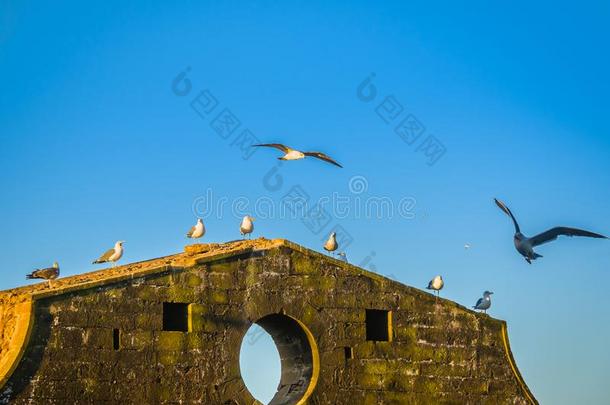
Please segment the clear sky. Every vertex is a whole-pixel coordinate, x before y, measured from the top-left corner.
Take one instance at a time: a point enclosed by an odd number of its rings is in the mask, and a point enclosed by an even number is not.
[[[505,200],[529,235],[558,224],[609,234],[610,164],[608,2],[514,2],[510,4],[403,2],[204,2],[108,1],[93,5],[88,2],[25,2],[7,0],[0,2],[0,134],[1,290],[25,284],[24,273],[58,259],[65,276],[94,270],[90,262],[119,239],[127,240],[124,263],[182,251],[185,233],[198,212],[206,214],[207,241],[219,242],[238,238],[239,214],[257,211],[256,236],[286,238],[317,250],[333,226],[354,241],[344,249],[351,261],[422,289],[437,272],[445,277],[444,297],[471,306],[485,289],[495,291],[491,315],[508,321],[511,343],[519,367],[535,395],[545,404],[608,403],[610,372],[610,298],[605,290],[610,280],[610,241],[566,238],[539,248],[544,258],[530,266],[513,250],[511,221],[491,202],[495,196]],[[281,215],[279,208],[290,190],[302,190],[312,199],[347,199],[350,210],[328,207],[331,222],[307,227],[299,218]],[[245,129],[262,142],[280,141],[296,147],[325,151],[343,164],[344,170],[311,159],[283,164],[275,174],[277,150],[259,150],[251,156],[241,149]],[[383,197],[396,207],[411,204],[399,215],[357,213],[357,203]],[[228,109],[240,126],[218,127]],[[409,133],[399,131],[402,121],[413,124]],[[224,197],[234,208],[216,209]],[[186,70],[188,83],[176,77]]]

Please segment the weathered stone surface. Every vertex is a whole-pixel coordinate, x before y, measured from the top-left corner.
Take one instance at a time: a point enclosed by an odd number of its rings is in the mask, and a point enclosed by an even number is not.
[[[257,322],[273,336],[282,357],[282,382],[273,403],[346,404],[521,404],[536,403],[517,370],[508,345],[505,323],[444,300],[284,241],[253,240],[221,244],[188,246],[183,254],[58,280],[50,288],[44,283],[0,293],[0,403],[74,404],[79,403],[153,404],[158,403],[255,404],[239,375],[239,348],[251,323]],[[384,326],[388,341],[367,341],[367,309],[390,311],[391,325]],[[182,312],[164,314],[164,303],[180,303]],[[184,330],[163,330],[184,314]]]

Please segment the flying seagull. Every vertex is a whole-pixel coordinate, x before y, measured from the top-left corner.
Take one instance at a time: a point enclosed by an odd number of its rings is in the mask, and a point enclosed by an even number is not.
[[[122,257],[123,253],[123,244],[126,241],[117,241],[112,249],[110,249],[92,263],[94,264],[98,264],[102,263],[111,262],[113,268],[117,261]]]
[[[473,308],[478,310],[482,310],[486,314],[486,310],[490,308],[491,304],[491,294],[493,294],[493,292],[486,291],[483,293],[483,297],[479,299]]]
[[[206,231],[205,227],[201,218],[198,218],[196,225],[191,228],[186,234],[188,238],[196,239],[199,238],[203,237]]]
[[[444,282],[441,275],[437,275],[430,281],[427,287],[427,289],[435,291],[436,295],[439,296],[440,291],[444,286]]]
[[[608,239],[605,236],[584,230],[566,227],[556,227],[529,238],[525,236],[521,233],[520,228],[514,216],[508,207],[501,201],[497,199],[494,199],[496,205],[512,218],[515,229],[514,242],[516,250],[523,256],[524,256],[526,261],[531,264],[532,261],[543,256],[534,252],[533,248],[540,245],[553,241],[559,236],[563,235],[568,236],[579,236],[597,238],[603,238]]]
[[[51,281],[59,277],[60,269],[58,263],[54,262],[52,267],[40,269],[37,269],[30,273],[26,275],[26,279],[43,279],[48,281],[49,287],[51,286]]]
[[[282,160],[296,160],[303,159],[307,156],[314,157],[322,160],[332,164],[341,168],[342,166],[326,154],[319,152],[302,152],[291,148],[282,144],[276,143],[269,144],[257,144],[252,146],[261,147],[270,147],[275,148],[280,150],[285,154],[277,159]]]
[[[250,235],[253,231],[254,227],[253,223],[255,219],[247,215],[242,219],[242,221],[240,225],[240,231],[241,235],[245,238],[247,234],[249,238],[251,236]]]
[[[327,251],[331,254],[338,248],[338,244],[336,238],[336,233],[332,232],[329,237],[327,241],[325,243],[323,247]]]

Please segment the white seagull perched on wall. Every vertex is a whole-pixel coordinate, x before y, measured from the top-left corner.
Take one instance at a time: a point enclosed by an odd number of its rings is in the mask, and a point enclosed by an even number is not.
[[[323,247],[327,251],[331,254],[338,249],[338,243],[336,239],[336,233],[332,232],[329,237],[327,241],[325,243]]]
[[[556,227],[539,234],[532,237],[527,237],[521,233],[519,225],[509,208],[501,201],[497,199],[494,199],[496,205],[512,219],[515,228],[514,243],[516,249],[525,259],[530,264],[534,260],[543,256],[534,252],[533,248],[540,245],[553,241],[562,235],[569,236],[578,236],[596,238],[601,238],[608,239],[605,236],[588,231],[575,228],[563,227]]]
[[[97,264],[111,262],[113,267],[114,267],[117,261],[121,259],[124,250],[123,245],[126,241],[117,241],[112,249],[110,249],[92,263]]]
[[[431,280],[426,288],[435,292],[438,297],[440,292],[440,291],[444,286],[444,282],[442,278],[442,276],[438,275]]]
[[[343,167],[333,159],[327,155],[323,153],[319,152],[303,152],[291,148],[282,144],[276,143],[272,143],[268,144],[257,144],[252,146],[259,147],[270,147],[275,148],[280,150],[285,154],[277,159],[282,160],[298,160],[303,159],[308,156],[317,158],[341,168]]]
[[[247,234],[249,238],[254,229],[254,225],[253,223],[255,219],[254,218],[247,215],[245,216],[244,216],[240,225],[240,231],[241,235],[245,238]]]
[[[187,233],[187,237],[189,238],[196,239],[203,237],[206,231],[205,227],[201,218],[198,218],[196,225],[191,228]]]
[[[479,299],[473,308],[478,310],[482,310],[486,314],[486,310],[490,308],[491,304],[491,296],[493,292],[486,291],[483,293],[483,297]]]
[[[37,269],[30,273],[26,275],[26,279],[40,279],[47,280],[50,288],[51,284],[51,280],[57,279],[60,273],[60,269],[58,263],[54,262],[52,267],[40,269]]]

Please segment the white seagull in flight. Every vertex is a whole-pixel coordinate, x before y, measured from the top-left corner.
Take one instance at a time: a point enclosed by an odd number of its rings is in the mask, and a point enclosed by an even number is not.
[[[285,154],[277,159],[282,160],[298,160],[303,159],[308,156],[317,158],[332,164],[341,168],[343,167],[333,159],[327,155],[323,153],[319,152],[304,152],[297,150],[291,148],[285,145],[277,143],[273,143],[269,144],[257,144],[252,146],[259,147],[270,147],[275,148],[280,150]]]

